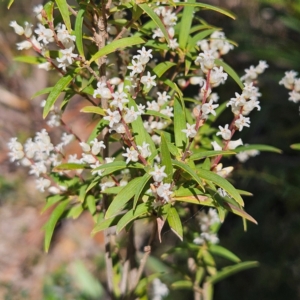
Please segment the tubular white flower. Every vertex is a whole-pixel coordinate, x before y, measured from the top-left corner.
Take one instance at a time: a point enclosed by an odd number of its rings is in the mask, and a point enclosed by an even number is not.
[[[156,82],[154,80],[156,77],[156,75],[151,76],[151,73],[148,71],[146,76],[142,76],[141,79],[141,83],[143,83],[148,88],[152,88],[150,87],[156,86]]]
[[[127,99],[127,94],[123,92],[119,93],[120,92],[116,92],[111,94],[112,98],[113,96],[113,101],[111,101],[111,105],[115,107],[117,107],[121,110],[123,110],[123,104],[125,104],[129,102],[128,97]]]
[[[36,30],[34,31],[38,36],[37,41],[42,41],[46,46],[49,43],[54,41],[54,34],[51,29],[46,28],[46,27],[41,24],[38,24],[38,29],[34,29]]]
[[[192,138],[196,136],[197,132],[195,129],[196,124],[189,125],[191,124],[187,123],[186,122],[187,129],[181,130],[182,132],[186,133],[187,138]]]
[[[215,109],[220,105],[218,104],[213,104],[213,100],[210,100],[209,102],[202,105],[201,108],[202,112],[206,115],[210,113],[214,115],[215,117],[216,115]]]
[[[240,139],[233,141],[229,141],[228,145],[228,149],[230,150],[234,150],[236,148],[241,145],[243,145],[243,143],[241,139]]]
[[[154,167],[154,171],[150,172],[149,174],[153,176],[154,181],[159,182],[163,181],[164,178],[168,176],[167,175],[164,171],[166,166],[162,166],[160,169],[156,164]]]
[[[139,153],[134,149],[126,148],[126,152],[128,153],[123,153],[122,156],[127,157],[126,162],[127,165],[130,161],[137,162],[139,158],[138,157]]]
[[[112,128],[114,124],[116,124],[120,122],[121,118],[121,116],[119,112],[117,111],[112,111],[109,109],[107,109],[106,112],[108,115],[109,116],[106,116],[102,119],[109,121],[109,127],[111,127]]]
[[[36,181],[36,188],[41,192],[45,192],[45,188],[46,189],[51,186],[51,181],[49,179],[43,178],[38,178]]]
[[[107,147],[105,146],[103,141],[98,141],[96,137],[94,140],[89,143],[93,145],[91,151],[93,155],[98,155],[100,153],[101,149],[105,149]]]
[[[25,37],[30,38],[32,34],[32,27],[33,25],[27,22],[25,22],[25,24],[24,33]]]
[[[145,158],[149,157],[151,154],[151,152],[149,148],[151,146],[147,143],[145,142],[144,141],[142,146],[137,146],[137,147],[140,151],[141,155]]]
[[[238,129],[240,132],[243,128],[244,127],[250,127],[250,118],[246,117],[245,117],[242,115],[241,114],[237,120],[236,120],[234,124],[235,124],[235,125]]]
[[[27,50],[31,48],[32,48],[32,43],[28,41],[22,41],[24,42],[16,43],[17,49],[18,50]]]
[[[73,58],[77,57],[79,55],[73,53],[73,49],[72,48],[69,48],[65,49],[61,49],[60,52],[64,55],[61,58],[61,60],[65,60],[70,64],[72,64],[73,60]]]
[[[18,25],[16,21],[11,21],[9,25],[9,26],[13,28],[16,34],[21,35],[25,34],[24,33],[24,28],[22,26]]]
[[[124,120],[126,123],[130,123],[134,121],[138,118],[139,114],[139,112],[137,112],[134,110],[134,106],[130,106],[132,107],[130,109],[126,108],[125,109],[126,112],[124,116],[123,115]]]
[[[171,192],[170,189],[171,185],[167,183],[163,183],[165,184],[160,184],[158,188],[156,190],[158,196],[162,198],[166,201],[168,202],[170,199],[170,197],[168,197],[172,194],[172,190]]]
[[[215,135],[219,136],[217,135],[221,135],[224,140],[229,140],[231,137],[231,131],[229,130],[229,126],[227,123],[224,127],[220,126],[219,125],[219,129],[220,131]]]
[[[222,149],[222,148],[216,141],[212,141],[214,142],[211,142],[211,146],[212,145],[214,150],[217,151],[221,151]]]

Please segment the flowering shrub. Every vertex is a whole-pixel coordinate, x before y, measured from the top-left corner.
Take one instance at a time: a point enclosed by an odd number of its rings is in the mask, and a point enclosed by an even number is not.
[[[149,283],[153,282],[151,294],[153,299],[161,299],[169,293],[167,285],[161,282],[157,273],[146,277],[145,268],[153,241],[156,237],[163,243],[163,228],[168,226],[182,242],[163,255],[164,262],[177,273],[175,282],[166,281],[171,289],[193,289],[196,298],[211,299],[215,283],[232,274],[244,269],[256,266],[256,262],[241,262],[237,256],[219,245],[218,231],[228,212],[242,217],[245,229],[247,220],[256,223],[253,217],[246,213],[241,195],[250,195],[245,191],[238,190],[226,179],[233,170],[232,166],[223,167],[224,156],[235,155],[241,163],[262,151],[279,151],[271,146],[243,144],[243,140],[232,138],[251,124],[249,115],[254,109],[261,110],[257,77],[269,66],[263,61],[247,69],[241,79],[222,57],[234,48],[234,43],[227,39],[222,31],[208,24],[198,16],[202,9],[208,9],[233,17],[230,13],[219,8],[193,1],[182,2],[172,1],[150,3],[143,1],[85,1],[71,7],[66,0],[57,0],[33,8],[39,22],[35,28],[27,22],[22,26],[13,21],[9,25],[25,40],[17,44],[17,50],[32,49],[39,55],[19,57],[19,61],[34,63],[40,68],[60,75],[55,85],[35,94],[49,94],[42,105],[48,127],[61,127],[65,129],[58,144],[54,142],[45,128],[22,144],[15,137],[8,143],[10,160],[29,169],[29,174],[36,176],[36,189],[48,193],[45,209],[55,206],[45,228],[45,248],[47,252],[57,221],[64,217],[78,218],[85,210],[90,212],[96,223],[92,233],[104,231],[106,244],[107,294],[115,298],[146,297]],[[83,141],[62,120],[63,111],[76,94],[90,102],[80,113],[90,113],[98,122],[88,139]],[[133,244],[135,223],[141,219],[146,221],[137,225],[153,229],[141,260],[137,263],[138,251]],[[119,254],[113,236],[124,230],[128,232],[127,251],[125,262],[111,257]],[[217,94],[217,87],[226,83],[229,75],[234,79],[239,89],[228,102]],[[218,124],[218,118],[226,108],[232,109],[232,119],[226,124]],[[219,269],[214,261],[216,256],[224,257],[235,264]],[[77,142],[82,151],[80,157],[66,151],[66,146]],[[186,264],[180,271],[173,262],[185,258]],[[198,93],[192,96],[191,86],[198,86]],[[57,105],[60,94],[64,96],[61,105]],[[196,220],[197,226],[186,219]]]

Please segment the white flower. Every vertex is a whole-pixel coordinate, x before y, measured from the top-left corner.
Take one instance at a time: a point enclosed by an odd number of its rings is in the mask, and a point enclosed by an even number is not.
[[[197,65],[200,64],[202,71],[206,73],[209,69],[213,69],[215,65],[214,62],[216,57],[215,56],[215,51],[211,50],[205,50],[205,51],[199,54],[195,61],[196,66]]]
[[[137,52],[141,54],[137,56],[139,57],[138,58],[139,62],[140,62],[144,65],[148,63],[150,59],[151,58],[153,57],[151,53],[152,51],[152,49],[146,50],[146,48],[144,47],[142,47],[142,50],[138,50]],[[135,58],[134,56],[133,58]]]
[[[38,5],[33,7],[33,11],[35,14],[37,18],[41,23],[42,19],[42,15],[41,14],[43,9],[43,5],[39,4],[41,5]]]
[[[161,137],[155,134],[154,133],[151,137],[154,143],[158,145],[161,143]]]
[[[221,162],[220,164],[218,164],[215,168],[217,174],[222,177],[225,178],[232,172],[234,168],[231,166],[223,168],[223,166]]]
[[[17,49],[18,50],[27,50],[31,48],[32,48],[32,43],[28,41],[22,41],[24,42],[16,43]]]
[[[83,153],[82,155],[81,162],[89,164],[95,164],[97,160],[93,155],[89,154],[87,154]]]
[[[83,152],[89,153],[91,149],[89,144],[88,144],[84,142],[80,142],[79,144],[81,147]]]
[[[52,30],[47,28],[41,24],[38,24],[38,26],[39,28],[35,30],[35,32],[38,36],[37,41],[42,41],[45,45],[49,43],[54,41],[54,37],[53,39],[54,34]]]
[[[258,66],[256,66],[256,73],[260,74],[264,72],[266,68],[267,68],[269,67],[267,63],[265,62],[267,61],[260,60]]]
[[[229,141],[228,145],[228,149],[231,150],[235,149],[236,148],[241,145],[243,145],[243,143],[241,139],[240,139],[233,141]]]
[[[104,149],[107,147],[105,146],[103,141],[98,141],[96,137],[94,140],[89,143],[93,145],[91,151],[93,155],[98,155],[100,152],[102,147]]]
[[[211,142],[211,146],[212,145],[214,150],[217,151],[223,150],[222,149],[222,148],[216,141],[212,141],[214,142]]]
[[[127,68],[133,71],[130,74],[131,77],[142,72],[143,72],[144,68],[143,64],[139,61],[136,61],[132,60],[132,66],[128,66]]]
[[[30,169],[29,174],[32,174],[38,177],[42,174],[45,174],[47,172],[47,168],[44,163],[45,162],[39,161],[41,162],[36,162],[36,163],[31,165],[31,171]]]
[[[100,170],[93,170],[91,171],[92,175],[95,175],[102,176],[102,173],[105,171],[102,169]],[[92,169],[96,169],[96,168],[101,166],[100,162],[98,161],[97,160],[95,164],[91,164],[90,166]]]
[[[130,109],[126,108],[125,109],[126,112],[123,118],[126,123],[130,123],[134,121],[138,118],[139,114],[140,113],[135,111],[133,106],[132,105]]]
[[[300,93],[299,93],[294,90],[290,92],[289,93],[290,98],[289,96],[288,100],[293,102],[296,103],[300,101]]]
[[[123,110],[123,104],[128,103],[129,101],[127,97],[127,94],[123,92],[119,93],[120,92],[116,92],[111,94],[114,100],[112,102],[111,100],[111,105],[115,107],[117,107],[121,110]]]
[[[15,138],[11,138],[9,143],[7,144],[9,149],[13,151],[22,150],[23,150],[23,147],[21,143],[17,141],[17,137],[13,137]]]
[[[236,120],[234,124],[235,124],[235,126],[239,129],[237,130],[241,131],[245,125],[245,127],[250,127],[250,118],[246,117],[245,117],[242,115],[241,114],[237,120]]]
[[[140,115],[145,113],[145,105],[140,104],[137,106],[138,110],[138,111]]]
[[[13,150],[9,152],[8,155],[10,157],[10,161],[14,162],[14,161],[23,159],[25,155],[24,151],[22,150]]]
[[[181,130],[182,132],[186,133],[187,138],[192,138],[196,136],[197,132],[195,129],[196,124],[189,125],[191,124],[187,123],[186,122],[187,129]]]
[[[109,99],[113,96],[112,95],[109,89],[108,87],[107,89],[106,83],[102,82],[98,82],[97,85],[97,89],[95,90],[94,91],[93,97],[96,98],[97,98],[98,94],[101,98]]]
[[[78,56],[78,54],[74,54],[72,48],[69,48],[65,49],[61,49],[60,52],[64,55],[61,58],[61,60],[65,60],[70,64],[72,64],[73,59],[71,58],[74,58]]]
[[[214,116],[216,115],[215,108],[216,108],[220,105],[216,104],[213,104],[213,100],[210,100],[209,102],[202,105],[201,109],[203,113],[203,114],[208,115],[210,113],[214,115]]]
[[[40,70],[41,69],[48,71],[52,69],[52,64],[49,62],[46,62],[38,64],[39,65],[37,66]]]
[[[147,143],[145,142],[144,141],[142,146],[137,146],[137,147],[139,150],[141,154],[144,158],[149,157],[151,154],[151,152],[149,148],[150,145]]]
[[[46,188],[50,187],[51,183],[52,182],[48,179],[44,178],[38,178],[36,181],[36,187],[40,192],[44,192]]]
[[[102,119],[109,121],[109,127],[111,127],[112,128],[114,124],[116,124],[120,122],[121,118],[121,116],[119,112],[117,111],[112,111],[109,109],[107,109],[106,112],[108,115],[109,116],[106,116]]]
[[[171,185],[167,183],[163,184],[160,184],[158,188],[156,190],[158,196],[162,198],[166,201],[168,202],[169,201],[169,197],[172,193],[172,191],[170,191],[170,189]]]
[[[170,41],[168,45],[168,47],[172,49],[173,50],[177,49],[179,47],[179,43],[178,43],[176,38],[174,39],[170,39]]]
[[[219,136],[217,135],[221,135],[224,140],[230,140],[231,136],[231,132],[228,127],[230,126],[227,123],[224,127],[220,126],[219,125],[219,129],[220,131],[215,135]]]
[[[149,174],[153,176],[154,181],[159,182],[163,181],[164,178],[168,176],[167,175],[164,171],[165,170],[165,166],[162,166],[160,169],[156,164],[154,167],[154,171],[150,172]]]
[[[151,73],[148,71],[146,76],[142,76],[141,81],[148,89],[152,87],[152,86],[156,86],[156,82],[154,80],[156,77],[156,75],[151,76]]]
[[[159,104],[155,101],[149,102],[151,101],[147,101],[147,108],[148,110],[159,111],[160,109],[160,108]]]
[[[126,148],[126,152],[128,153],[123,153],[122,156],[127,157],[126,162],[127,165],[130,161],[137,162],[139,159],[139,153],[134,149]]]
[[[164,93],[157,92],[158,97],[157,99],[157,103],[161,106],[165,104],[167,102],[168,102],[171,97],[169,94],[168,96],[166,91],[162,92]]]
[[[119,124],[114,124],[109,130],[109,132],[115,131],[120,134],[124,134],[126,131],[126,130],[123,124],[121,123],[117,123]]]
[[[64,145],[67,145],[73,141],[75,137],[73,134],[67,134],[65,131],[62,135],[61,140]]]
[[[234,106],[238,108],[243,107],[241,106],[245,105],[246,101],[245,95],[243,93],[240,95],[237,93],[235,93],[236,98],[231,98],[229,102],[228,102],[226,106],[227,106],[227,107],[231,105],[232,106]]]
[[[168,106],[165,107],[165,108],[160,111],[160,113],[161,113],[169,117],[173,117],[174,116],[173,112],[173,108]]]
[[[18,25],[16,21],[11,21],[9,25],[9,26],[13,28],[16,34],[21,35],[25,34],[24,33],[24,28],[22,26]]]
[[[32,29],[31,29],[33,25],[27,22],[25,22],[25,26],[24,33],[25,37],[30,38],[32,34]]]
[[[223,71],[223,67],[215,67],[211,70],[210,79],[210,86],[212,87],[216,87],[221,84],[223,84],[226,80],[228,76],[228,74],[224,72]]]
[[[165,297],[168,296],[169,292],[168,288],[164,283],[163,284],[159,278],[155,278],[152,282],[152,300],[161,300]]]
[[[115,186],[116,183],[110,178],[106,177],[104,178],[103,178],[100,184],[101,190],[102,191],[103,191],[107,188]]]

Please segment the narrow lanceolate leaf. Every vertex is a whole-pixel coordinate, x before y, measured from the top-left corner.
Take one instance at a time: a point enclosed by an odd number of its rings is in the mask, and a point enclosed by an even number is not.
[[[300,150],[300,144],[292,144],[290,147],[295,150]]]
[[[70,17],[68,9],[68,5],[66,0],[55,0],[56,3],[61,14],[67,29],[69,29],[68,30],[70,34],[72,30],[71,25]]]
[[[178,97],[175,97],[174,102],[174,129],[175,139],[175,143],[178,148],[182,148],[186,147],[187,142],[187,138],[185,133],[181,131],[185,129],[186,129],[186,121],[184,108],[183,108],[181,103]]]
[[[237,83],[242,90],[244,87],[244,85],[240,79],[240,78],[234,70],[227,64],[225,62],[218,59],[215,59],[215,63],[218,67],[219,66],[223,67],[224,71]]]
[[[83,107],[80,111],[81,112],[87,113],[91,113],[98,114],[104,116],[106,115],[104,110],[102,108],[95,106],[87,106]]]
[[[14,0],[10,0],[7,6],[7,7],[9,10],[11,6],[14,2]]]
[[[161,155],[162,165],[166,166],[164,171],[167,175],[167,176],[164,180],[164,182],[169,183],[173,182],[172,181],[173,175],[173,170],[171,157],[170,152],[168,148],[167,141],[164,134],[162,132],[161,137],[161,148],[160,146],[161,151]]]
[[[69,202],[69,200],[64,200],[64,201],[57,205],[57,206],[53,211],[50,216],[50,217],[47,222],[44,226],[45,234],[44,247],[46,252],[48,252],[55,227],[58,221],[64,212]]]
[[[47,61],[45,58],[32,56],[18,56],[13,58],[14,61],[22,62],[30,64],[39,64],[43,63]]]
[[[126,162],[122,161],[115,161],[110,163],[104,164],[92,170],[95,171],[103,170],[102,175],[103,176],[109,175],[110,174],[116,171],[125,169],[127,166]]]
[[[142,3],[144,4],[139,4],[139,7],[151,18],[158,28],[160,28],[168,44],[170,42],[168,33],[164,25],[160,19],[157,15],[153,10],[153,9],[149,7],[147,3]]]
[[[56,171],[70,170],[74,170],[85,169],[86,165],[85,164],[69,163],[64,163],[59,165],[54,168],[53,167],[53,171],[58,172]]]
[[[189,43],[188,48],[194,47],[198,41],[200,41],[204,39],[208,36],[212,34],[214,32],[218,30],[220,30],[220,28],[214,28],[210,29],[204,30],[198,33],[192,37]]]
[[[283,151],[278,148],[272,146],[260,144],[253,144],[249,145],[241,146],[235,149],[234,151],[238,153],[243,151],[252,150],[265,151],[270,152],[283,153],[281,152]]]
[[[32,99],[33,99],[38,96],[45,94],[48,94],[52,91],[53,87],[48,87],[46,88],[41,90],[35,93],[31,98]]]
[[[54,22],[53,21],[53,16],[54,2],[52,1],[47,2],[44,6],[44,10],[46,14],[47,20],[50,23]]]
[[[134,195],[134,200],[133,209],[135,209],[138,201],[141,195],[141,194],[149,180],[150,180],[152,176],[147,173],[146,172],[142,178],[142,180],[140,180],[139,185],[136,190],[135,197]]]
[[[75,40],[77,48],[78,51],[81,56],[84,57],[84,51],[82,39],[83,34],[82,29],[83,29],[82,27],[84,16],[85,10],[81,9],[80,9],[76,17],[75,26],[75,32],[76,40]]]
[[[207,180],[212,182],[226,191],[236,202],[242,206],[244,206],[244,202],[237,190],[236,190],[232,184],[222,177],[213,172],[199,168],[198,170],[197,168],[197,173],[202,179]]]
[[[159,112],[151,110],[147,110],[143,115],[156,116],[170,121],[171,120],[170,117]]]
[[[211,157],[221,155],[233,155],[237,153],[233,151],[216,151],[212,150],[210,151],[204,151],[193,153],[190,157],[191,160],[196,160],[203,159],[207,157]]]
[[[142,203],[135,208],[137,209],[132,209],[127,212],[120,220],[117,225],[116,230],[117,235],[122,229],[132,221],[133,221],[138,218],[142,215],[147,213],[149,209],[149,207],[148,203]]]
[[[43,112],[43,118],[45,119],[61,93],[70,83],[72,80],[72,76],[70,75],[65,75],[65,76],[59,79],[59,80],[52,89],[46,101]]]
[[[136,193],[137,189],[140,184],[142,177],[137,177],[139,178],[135,178],[128,183],[117,195],[109,206],[107,212],[106,210],[105,219],[108,219],[116,215],[123,209],[126,204]]]
[[[197,182],[200,187],[204,190],[204,189],[201,178],[197,175],[197,174],[191,167],[184,163],[180,161],[174,160],[172,160],[172,164],[187,173]]]
[[[153,71],[159,79],[166,71],[167,71],[172,67],[178,65],[175,63],[171,63],[173,62],[164,61],[166,62],[163,62],[159,64],[154,67]]]
[[[198,3],[180,2],[175,2],[177,3],[173,3],[177,6],[188,6],[199,7],[201,8],[215,11],[225,15],[233,19],[235,19],[236,18],[234,14],[224,9],[210,5],[202,3]]]
[[[225,278],[230,276],[241,271],[251,268],[258,267],[259,263],[255,261],[251,261],[249,262],[244,262],[231,266],[226,267],[219,271],[218,272],[216,275],[212,276],[207,279],[207,282],[214,284],[224,279]]]
[[[179,45],[181,49],[185,49],[189,36],[190,29],[192,24],[194,11],[194,7],[190,6],[188,6],[184,7],[181,23],[179,37]],[[189,0],[186,2],[190,3],[194,3],[196,1],[194,0]]]
[[[224,200],[223,206],[229,211],[235,214],[240,216],[244,219],[246,219],[254,223],[255,224],[257,224],[257,221],[251,216],[243,210],[240,208],[228,202],[225,202]]]
[[[193,282],[189,280],[178,280],[180,281],[173,282],[171,285],[172,289],[189,289],[189,290],[193,288]]]
[[[231,261],[237,263],[241,261],[235,254],[223,247],[218,245],[215,245],[211,244],[208,249],[208,251],[212,253],[214,255],[222,257]]]
[[[91,233],[93,235],[98,232],[101,231],[102,231],[110,227],[117,225],[117,224],[122,217],[123,215],[121,214],[105,220],[106,219],[101,220],[94,228]]]
[[[145,43],[145,42],[142,38],[138,37],[129,37],[121,39],[112,42],[104,47],[91,57],[90,61],[89,59],[89,64],[98,59],[108,54],[116,51],[117,49],[122,48],[129,47],[134,45],[141,44]]]
[[[167,220],[170,227],[173,232],[179,237],[182,242],[183,239],[183,230],[181,221],[177,211],[174,207],[171,207],[168,213]]]

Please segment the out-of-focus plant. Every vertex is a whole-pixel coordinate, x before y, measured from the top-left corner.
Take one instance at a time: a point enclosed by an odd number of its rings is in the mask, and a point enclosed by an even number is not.
[[[242,162],[261,151],[280,151],[275,148],[263,145],[244,145],[241,139],[233,140],[233,136],[250,125],[250,111],[260,108],[257,78],[268,66],[263,60],[248,69],[241,79],[222,58],[235,46],[220,29],[206,23],[201,17],[201,10],[211,10],[235,18],[232,14],[219,8],[191,0],[185,2],[171,1],[161,2],[139,1],[80,1],[71,5],[65,0],[55,0],[34,8],[38,21],[37,28],[27,22],[22,26],[13,21],[9,24],[24,40],[17,44],[18,50],[33,50],[38,56],[19,56],[15,60],[33,64],[51,73],[59,75],[56,84],[36,93],[35,96],[47,94],[47,99],[43,103],[43,117],[47,119],[48,127],[62,127],[60,142],[55,142],[45,128],[22,144],[15,137],[8,143],[10,160],[29,168],[29,174],[36,176],[36,186],[39,191],[49,193],[44,210],[54,207],[45,227],[45,251],[49,250],[51,239],[57,222],[64,218],[78,218],[85,210],[90,212],[96,224],[92,232],[104,231],[105,238],[106,282],[106,294],[115,299],[147,298],[160,299],[168,295],[170,289],[188,289],[194,292],[195,299],[212,299],[214,284],[239,271],[256,266],[257,262],[241,262],[237,256],[218,244],[218,231],[228,212],[234,213],[242,218],[245,229],[247,220],[256,223],[253,217],[245,212],[242,196],[250,193],[236,189],[227,178],[233,170],[232,166],[223,167],[221,160],[233,154]],[[145,266],[155,237],[164,245],[162,231],[167,225],[181,241],[162,255],[164,262],[175,275],[175,281],[166,285],[159,278],[162,274],[146,272]],[[63,113],[76,94],[91,104],[81,109],[80,114],[90,114],[99,121],[87,140],[82,140],[62,119]],[[217,87],[226,82],[229,75],[237,84],[237,91],[229,101],[217,93]],[[142,227],[139,233],[150,229],[141,259],[134,243],[136,231]],[[216,122],[226,107],[232,111],[232,119],[222,127]],[[66,151],[66,145],[80,144],[82,152],[80,156]],[[234,264],[220,269],[215,262],[217,257],[225,258]],[[114,237],[125,230],[128,234],[125,242],[119,243]],[[126,255],[122,256],[122,243],[126,243]],[[196,86],[200,91],[193,95]],[[64,98],[58,106],[60,96]],[[176,264],[183,261],[183,266]]]

